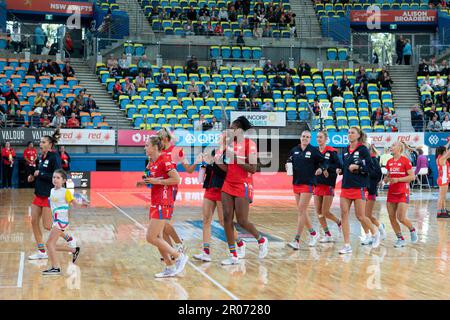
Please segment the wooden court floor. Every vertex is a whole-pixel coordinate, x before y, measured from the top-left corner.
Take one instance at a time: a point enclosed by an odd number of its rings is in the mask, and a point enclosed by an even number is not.
[[[81,245],[81,255],[76,265],[70,264],[71,255],[60,253],[64,273],[62,277],[44,278],[40,273],[46,266],[46,261],[31,262],[26,259],[35,249],[30,222],[29,207],[32,197],[32,190],[0,190],[0,299],[258,299],[450,299],[450,221],[437,221],[435,216],[437,195],[435,191],[414,192],[408,215],[414,223],[419,234],[419,243],[399,249],[393,247],[395,236],[390,226],[385,207],[385,198],[381,197],[375,208],[382,222],[387,226],[388,236],[379,249],[372,250],[358,245],[362,231],[353,214],[351,221],[352,255],[340,256],[337,251],[342,245],[342,237],[338,237],[336,244],[320,245],[311,249],[304,245],[300,251],[289,250],[285,244],[295,236],[296,212],[292,195],[284,190],[267,193],[256,193],[255,202],[251,209],[251,219],[261,231],[270,237],[270,251],[266,259],[258,260],[255,242],[248,242],[246,259],[239,266],[221,267],[220,260],[226,257],[226,246],[223,233],[217,221],[213,222],[211,247],[213,262],[204,264],[191,259],[182,275],[176,278],[156,280],[153,275],[163,269],[157,250],[145,242],[148,207],[148,191],[144,189],[130,190],[96,190],[84,191],[91,200],[91,208],[74,210],[71,217],[72,231]],[[182,191],[175,212],[175,227],[187,244],[189,257],[201,249],[201,193]],[[336,197],[331,211],[339,215],[339,203]],[[336,226],[330,223],[332,234],[338,235]],[[409,233],[404,229],[405,236],[409,240]],[[318,226],[315,216],[313,222]]]

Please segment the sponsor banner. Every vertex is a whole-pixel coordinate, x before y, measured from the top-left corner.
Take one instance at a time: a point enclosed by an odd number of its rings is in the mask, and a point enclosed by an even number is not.
[[[172,133],[176,136],[176,146],[184,147],[199,146],[217,146],[220,133],[219,131],[214,131],[210,130],[206,131],[196,131],[180,130],[176,130]],[[150,130],[141,130],[137,131],[131,130],[118,130],[118,146],[144,146],[148,138],[152,135],[156,134],[156,131]]]
[[[369,142],[373,144],[377,147],[380,148],[388,146],[391,146],[394,142],[398,141],[402,141],[411,146],[415,147],[419,146],[423,146],[425,141],[424,138],[424,133],[418,132],[409,133],[405,132],[385,132],[383,133],[367,133]]]
[[[115,145],[115,130],[100,130],[78,129],[61,129],[61,138],[58,144],[65,145]],[[41,138],[46,135],[51,135],[54,133],[54,129],[41,129],[19,128],[8,128],[0,130],[0,143],[3,144],[9,141],[13,145],[25,145],[30,141],[36,144],[39,143]]]
[[[425,144],[429,147],[435,148],[441,146],[445,146],[450,138],[450,133],[448,132],[429,132],[425,133]]]
[[[67,182],[67,186],[69,187],[69,183],[73,188],[90,188],[90,172],[70,172],[69,174],[69,178]]]
[[[237,118],[241,116],[245,116],[250,122],[253,126],[258,127],[286,127],[286,112],[251,112],[231,111],[231,117],[230,121],[233,122]]]
[[[6,0],[7,10],[12,11],[36,13],[37,14],[43,14],[50,13],[48,14],[70,15],[78,13],[82,16],[93,16],[93,4],[89,2],[72,1],[54,0]]]
[[[377,12],[369,10],[350,10],[350,20],[351,24],[372,24],[378,20],[382,24],[424,24],[433,25],[437,24],[437,10],[381,10]]]
[[[334,147],[342,148],[347,146],[349,144],[348,139],[348,133],[347,131],[343,131],[341,132],[328,132],[328,138],[327,145]],[[317,131],[313,131],[315,132],[312,132],[311,140],[311,144],[316,147],[318,146],[317,141]]]

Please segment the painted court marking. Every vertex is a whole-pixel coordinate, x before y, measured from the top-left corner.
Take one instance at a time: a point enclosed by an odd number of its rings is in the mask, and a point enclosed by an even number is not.
[[[218,282],[215,280],[210,276],[193,264],[192,262],[188,261],[188,263],[191,267],[202,275],[210,281],[221,290],[228,295],[231,299],[235,300],[239,300],[239,298],[232,293]],[[97,192],[98,195],[124,215],[134,222],[138,227],[146,231],[147,229],[146,227],[137,221],[125,212],[124,210],[117,206],[103,195],[101,193]]]
[[[0,254],[15,254],[19,253],[20,255],[18,270],[17,281],[17,285],[15,286],[0,286],[0,288],[4,289],[9,288],[22,288],[23,282],[24,264],[25,256],[25,252],[0,252]]]

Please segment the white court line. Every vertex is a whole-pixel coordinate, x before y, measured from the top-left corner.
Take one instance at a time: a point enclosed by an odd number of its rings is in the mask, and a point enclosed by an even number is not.
[[[205,277],[234,300],[239,300],[239,298],[237,297],[218,282],[211,277],[192,263],[192,262],[188,261],[188,264],[195,270],[201,274]],[[111,205],[124,215],[134,222],[139,227],[144,230],[148,229],[143,225],[130,216],[123,210],[117,206],[112,202],[104,196],[98,192],[96,193],[100,196]]]
[[[23,280],[24,264],[25,256],[25,252],[21,252],[20,255],[19,270],[17,280],[17,286],[18,288],[22,288]]]

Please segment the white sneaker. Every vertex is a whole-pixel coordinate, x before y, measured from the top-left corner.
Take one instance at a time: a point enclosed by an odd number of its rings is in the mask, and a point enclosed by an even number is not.
[[[68,242],[67,243],[69,247],[75,249],[77,246],[77,239],[74,237],[72,237],[72,240]]]
[[[261,244],[259,244],[259,259],[262,259],[266,257],[268,253],[268,244],[269,246],[268,239],[266,237],[262,237],[266,240]]]
[[[383,240],[385,240],[387,236],[385,226],[383,223],[381,223],[379,229],[381,237],[380,239]]]
[[[330,243],[334,242],[334,240],[332,236],[325,235],[318,241],[321,243]]]
[[[373,239],[372,248],[376,248],[380,245],[381,235],[379,230],[377,230],[377,231],[373,237],[371,238]]]
[[[345,245],[340,251],[339,249],[339,254],[348,254],[352,253],[352,249],[350,245]]]
[[[299,241],[295,240],[293,241],[289,243],[288,242],[288,246],[294,249],[295,250],[299,250],[300,248],[300,246]]]
[[[175,275],[181,273],[184,269],[188,260],[188,256],[182,253],[181,253],[177,260],[176,260],[175,264],[176,266]]]
[[[316,245],[320,237],[319,233],[317,231],[316,234],[314,236],[310,236],[310,240],[308,244],[311,247],[317,246]]]
[[[245,258],[246,252],[246,242],[242,240],[243,245],[240,248],[236,243],[236,250],[238,258],[241,259]]]
[[[362,239],[361,240],[361,245],[372,245],[373,241],[372,237],[368,234]]]
[[[176,270],[175,268],[171,268],[165,267],[165,269],[160,273],[155,274],[155,277],[158,278],[162,278],[175,277],[176,275]]]
[[[230,256],[229,258],[222,261],[221,264],[226,266],[229,265],[236,265],[240,263],[239,259],[238,257]]]
[[[193,258],[197,260],[207,262],[211,262],[211,258],[209,254],[208,254],[203,251],[199,254],[197,254],[193,255]]]
[[[28,259],[31,260],[48,259],[48,256],[46,252],[43,253],[39,251],[38,251],[34,254],[29,256]]]

